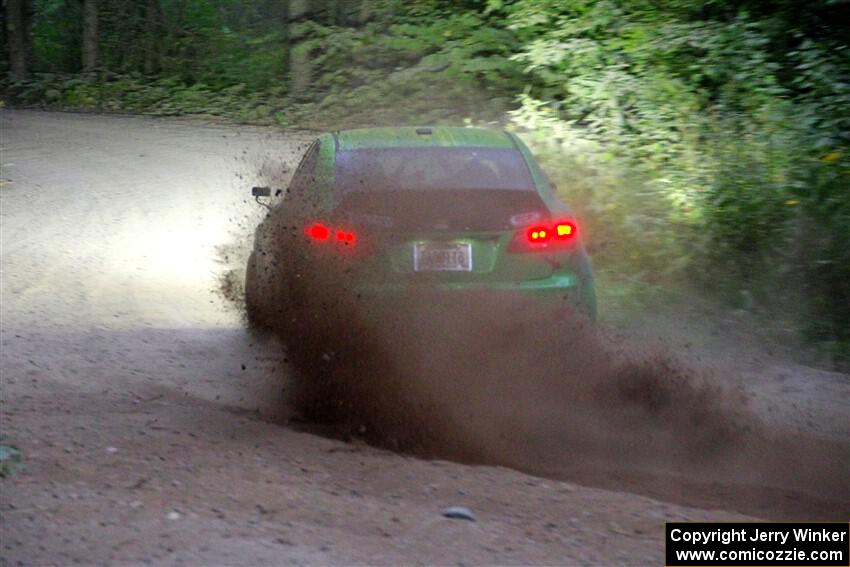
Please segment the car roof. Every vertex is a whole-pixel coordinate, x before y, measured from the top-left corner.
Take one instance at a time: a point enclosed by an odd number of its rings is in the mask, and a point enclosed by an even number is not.
[[[480,128],[447,127],[384,127],[380,128],[364,128],[339,131],[334,134],[338,151],[369,149],[437,147],[441,148],[458,147],[496,148],[508,149],[517,148],[513,140],[505,131]]]

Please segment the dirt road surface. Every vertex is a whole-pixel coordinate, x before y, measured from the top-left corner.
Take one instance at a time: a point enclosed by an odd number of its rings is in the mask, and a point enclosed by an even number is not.
[[[603,490],[565,480],[543,479],[505,468],[419,459],[320,435],[318,430],[290,425],[284,403],[286,361],[279,344],[247,334],[240,314],[217,293],[228,246],[250,232],[261,211],[246,195],[262,162],[293,166],[310,136],[264,129],[147,118],[1,110],[2,143],[0,201],[2,284],[0,443],[21,449],[24,466],[0,481],[0,565],[89,564],[386,564],[401,563],[478,564],[663,564],[663,522],[672,520],[717,521],[747,518],[727,485],[662,501],[632,492],[652,493],[625,481],[630,491]],[[802,428],[814,435],[848,441],[850,394],[847,376],[800,366],[762,364],[746,367],[757,407],[779,427]],[[467,506],[478,521],[444,518],[440,511],[449,506]],[[771,508],[749,508],[744,512],[771,518]]]

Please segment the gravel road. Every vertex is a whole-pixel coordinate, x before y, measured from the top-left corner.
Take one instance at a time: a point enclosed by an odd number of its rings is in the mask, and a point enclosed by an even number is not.
[[[663,522],[672,520],[729,521],[748,518],[743,513],[778,518],[833,515],[836,508],[742,507],[738,493],[727,485],[681,492],[664,491],[654,483],[626,479],[617,491],[610,478],[597,484],[591,478],[551,480],[504,468],[419,459],[327,436],[317,429],[291,423],[284,402],[286,361],[279,343],[247,334],[241,314],[220,296],[219,287],[233,243],[249,234],[261,211],[246,195],[264,162],[292,168],[310,135],[169,119],[38,112],[0,109],[0,174],[1,350],[0,443],[21,449],[24,467],[0,481],[0,564],[390,564],[401,563],[478,564],[663,564]],[[755,391],[755,407],[779,424],[850,444],[850,382],[845,375],[798,366],[764,366],[743,368]],[[440,512],[451,505],[471,508],[478,521],[444,518]]]

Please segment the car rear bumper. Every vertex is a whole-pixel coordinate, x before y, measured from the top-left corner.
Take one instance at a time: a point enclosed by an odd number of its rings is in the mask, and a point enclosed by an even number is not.
[[[355,287],[355,291],[359,297],[366,299],[399,298],[419,296],[423,293],[461,297],[465,296],[496,295],[517,295],[521,297],[545,300],[558,300],[559,305],[566,301],[573,305],[592,319],[596,319],[597,308],[594,285],[591,277],[585,280],[571,274],[554,274],[547,278],[517,282],[433,282],[425,283],[403,282],[363,284]]]
[[[544,294],[551,294],[555,295],[565,292],[572,292],[577,288],[579,283],[577,278],[570,274],[555,274],[546,278],[526,281],[488,282],[477,281],[473,282],[411,282],[373,283],[360,285],[355,288],[357,293],[370,296],[385,294],[396,294],[414,291],[419,292],[423,291],[444,292],[512,292],[527,293],[531,295]]]

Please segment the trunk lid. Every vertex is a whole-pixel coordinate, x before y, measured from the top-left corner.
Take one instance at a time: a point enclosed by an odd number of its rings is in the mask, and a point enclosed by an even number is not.
[[[553,274],[553,266],[543,255],[507,253],[507,248],[517,233],[526,226],[549,216],[545,205],[535,191],[487,190],[421,190],[351,192],[345,195],[335,211],[336,221],[359,228],[372,252],[365,259],[369,268],[363,271],[368,280],[461,282],[503,282],[542,279]]]

